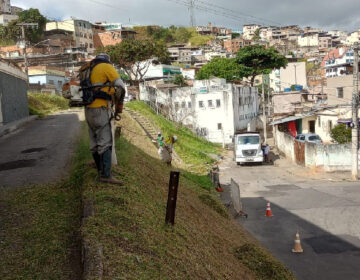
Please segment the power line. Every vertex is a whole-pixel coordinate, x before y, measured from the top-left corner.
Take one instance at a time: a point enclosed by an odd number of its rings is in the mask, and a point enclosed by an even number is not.
[[[199,0],[196,0],[199,2],[215,8],[221,9],[236,15],[240,14],[246,17],[252,18],[256,20],[266,21],[266,22],[278,25],[282,26],[280,25],[282,24],[271,20],[270,20],[258,17],[252,15],[237,11],[233,10],[223,7],[207,2]]]

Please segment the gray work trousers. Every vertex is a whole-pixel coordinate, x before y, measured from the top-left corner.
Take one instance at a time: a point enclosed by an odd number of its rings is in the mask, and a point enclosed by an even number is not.
[[[103,107],[97,108],[93,108],[85,107],[85,116],[88,126],[89,130],[90,144],[90,149],[92,153],[97,153],[100,155],[104,153],[107,150],[112,147],[112,136],[110,120],[110,116],[109,109]]]

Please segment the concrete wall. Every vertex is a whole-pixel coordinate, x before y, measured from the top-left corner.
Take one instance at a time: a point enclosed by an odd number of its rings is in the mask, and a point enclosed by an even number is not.
[[[281,132],[276,128],[274,128],[275,130],[275,135],[274,133],[275,139],[275,143],[279,151],[283,153],[286,157],[294,161],[295,161],[294,144],[294,138],[291,136],[285,133]]]
[[[260,103],[257,89],[248,87],[239,87],[235,86],[233,90],[233,97],[234,119],[235,130],[242,130],[246,129],[251,122],[259,115],[259,107]]]
[[[295,107],[294,103],[299,103],[303,100],[302,96],[299,92],[295,92],[287,93],[283,92],[285,93],[273,94],[272,98],[272,102],[274,107],[274,114],[287,114],[295,112]]]
[[[311,143],[305,143],[305,166],[320,169],[328,172],[339,171],[350,171],[352,158],[351,153],[351,144],[344,144],[318,145]]]
[[[341,76],[329,78],[327,78],[327,85],[324,89],[324,90],[327,94],[328,101],[328,105],[349,104],[350,104],[352,100],[353,82],[353,75],[344,75],[346,76]],[[338,98],[337,95],[337,88],[343,88],[343,98]]]
[[[22,71],[7,65],[2,65],[0,68],[9,68],[9,70],[13,70],[15,72],[19,72],[17,76],[9,73],[5,73],[0,69],[0,115],[0,125],[1,125],[24,118],[29,115],[27,93],[27,83],[25,79],[26,75]],[[1,62],[1,65],[6,63]]]

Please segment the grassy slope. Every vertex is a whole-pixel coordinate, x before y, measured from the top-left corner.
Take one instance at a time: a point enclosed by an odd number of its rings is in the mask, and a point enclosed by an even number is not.
[[[196,136],[188,129],[184,127],[178,128],[171,122],[161,116],[159,116],[143,102],[139,101],[136,101],[127,103],[127,107],[144,115],[158,127],[165,136],[172,135],[178,136],[178,140],[175,146],[175,150],[185,163],[191,165],[194,172],[206,172],[206,164],[211,164],[215,161],[208,154],[219,154],[221,150],[219,145],[213,144],[201,138]]]
[[[53,279],[80,279],[79,232],[81,212],[81,190],[82,178],[84,171],[83,164],[89,156],[86,126],[84,126],[80,142],[72,164],[72,169],[70,177],[61,182],[45,185],[36,185],[13,189],[0,189],[0,279],[42,279],[46,280]]]
[[[84,196],[95,201],[95,216],[89,218],[82,230],[89,242],[103,245],[104,257],[104,279],[257,279],[293,279],[290,272],[268,254],[254,244],[251,237],[233,220],[229,218],[226,211],[209,187],[211,184],[207,178],[183,171],[181,173],[175,228],[164,225],[169,175],[170,169],[158,159],[151,156],[157,153],[155,149],[143,135],[137,124],[127,116],[122,122],[125,137],[117,141],[117,153],[120,165],[115,169],[125,183],[126,187],[106,186],[95,184],[95,170],[88,170],[84,187]],[[245,260],[240,257],[243,250],[250,257]]]
[[[66,99],[62,97],[55,95],[54,95],[30,93],[28,94],[29,110],[31,115],[38,115],[41,117],[43,117],[54,112],[61,110],[65,110],[69,108],[69,101]]]

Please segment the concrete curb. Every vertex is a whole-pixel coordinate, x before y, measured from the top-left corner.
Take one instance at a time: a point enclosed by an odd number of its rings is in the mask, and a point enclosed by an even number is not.
[[[82,232],[81,237],[82,241],[81,242],[82,249],[81,250],[83,270],[82,280],[102,280],[103,276],[103,248],[101,244],[97,244],[95,245],[90,243],[85,237]],[[94,204],[93,200],[89,199],[85,199],[83,198],[82,202],[83,206],[82,227],[87,219],[95,214]]]
[[[0,137],[1,137],[14,131],[24,126],[28,123],[32,121],[37,119],[39,117],[36,115],[34,115],[15,121],[12,122],[2,126],[0,126]]]

